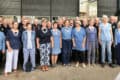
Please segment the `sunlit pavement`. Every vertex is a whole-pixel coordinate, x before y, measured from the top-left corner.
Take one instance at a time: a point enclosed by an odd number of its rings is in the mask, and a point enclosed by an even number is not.
[[[116,78],[118,74],[120,71],[120,67],[112,68],[111,68],[107,66],[104,67],[106,68],[103,68],[99,65],[94,66],[96,67],[88,67],[84,68],[80,67],[76,68],[75,66],[70,66],[64,67],[60,65],[59,65],[55,68],[50,68],[49,71],[45,72],[40,71],[40,69],[39,68],[34,71],[33,71],[29,73],[24,72],[21,70],[20,70],[16,73],[12,73],[7,76],[9,77],[6,77],[3,75],[0,76],[0,80],[113,80],[117,79],[115,80],[120,80],[120,79],[118,79]],[[73,63],[72,65],[74,65]]]

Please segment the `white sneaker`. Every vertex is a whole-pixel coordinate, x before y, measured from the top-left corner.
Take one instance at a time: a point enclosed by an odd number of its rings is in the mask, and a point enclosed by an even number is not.
[[[86,66],[83,62],[82,64],[82,67],[85,68],[86,68]]]
[[[75,67],[79,67],[79,63],[76,63]]]

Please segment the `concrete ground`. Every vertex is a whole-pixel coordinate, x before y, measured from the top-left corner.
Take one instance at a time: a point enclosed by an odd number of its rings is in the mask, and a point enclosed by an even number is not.
[[[16,73],[12,73],[7,77],[6,77],[1,74],[0,76],[0,80],[115,80],[116,77],[120,71],[120,67],[112,68],[111,68],[107,66],[104,67],[106,68],[103,68],[99,65],[94,66],[96,67],[89,67],[83,68],[79,67],[77,68],[73,66],[70,66],[64,67],[60,65],[58,65],[58,66],[54,68],[50,68],[48,72],[43,72],[39,70],[41,69],[36,69],[36,70],[29,73],[24,72],[21,70],[20,70]],[[74,65],[73,63],[72,65]]]

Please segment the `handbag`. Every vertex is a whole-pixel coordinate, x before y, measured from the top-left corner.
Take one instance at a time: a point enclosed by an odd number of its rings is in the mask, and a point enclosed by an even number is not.
[[[30,61],[30,56],[29,54],[29,58],[26,64],[25,63],[25,67],[26,71],[25,69],[26,72],[31,72],[32,70],[32,63]]]

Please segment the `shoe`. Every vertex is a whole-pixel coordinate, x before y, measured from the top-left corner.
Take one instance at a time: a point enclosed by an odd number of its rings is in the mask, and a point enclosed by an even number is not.
[[[76,63],[75,67],[79,67],[79,63]]]
[[[68,64],[64,64],[62,65],[66,67],[67,65]]]
[[[42,66],[41,69],[44,73],[45,70],[45,66]]]
[[[18,70],[13,70],[14,73],[18,72],[16,71]]]
[[[82,64],[82,67],[85,68],[86,68],[86,66],[83,62]]]
[[[104,68],[105,67],[105,63],[103,63],[100,65]]]
[[[56,64],[52,64],[51,67],[54,67],[52,68],[56,67]]]
[[[95,67],[97,65],[93,64],[92,63],[92,67]]]
[[[45,66],[45,71],[48,71],[48,66]]]
[[[67,64],[67,66],[71,66],[71,64]]]
[[[89,62],[87,66],[90,67],[91,66]]]
[[[109,65],[109,67],[114,68],[115,66],[115,64],[114,66],[111,62]]]
[[[8,75],[8,73],[4,73],[4,76],[7,77]]]

